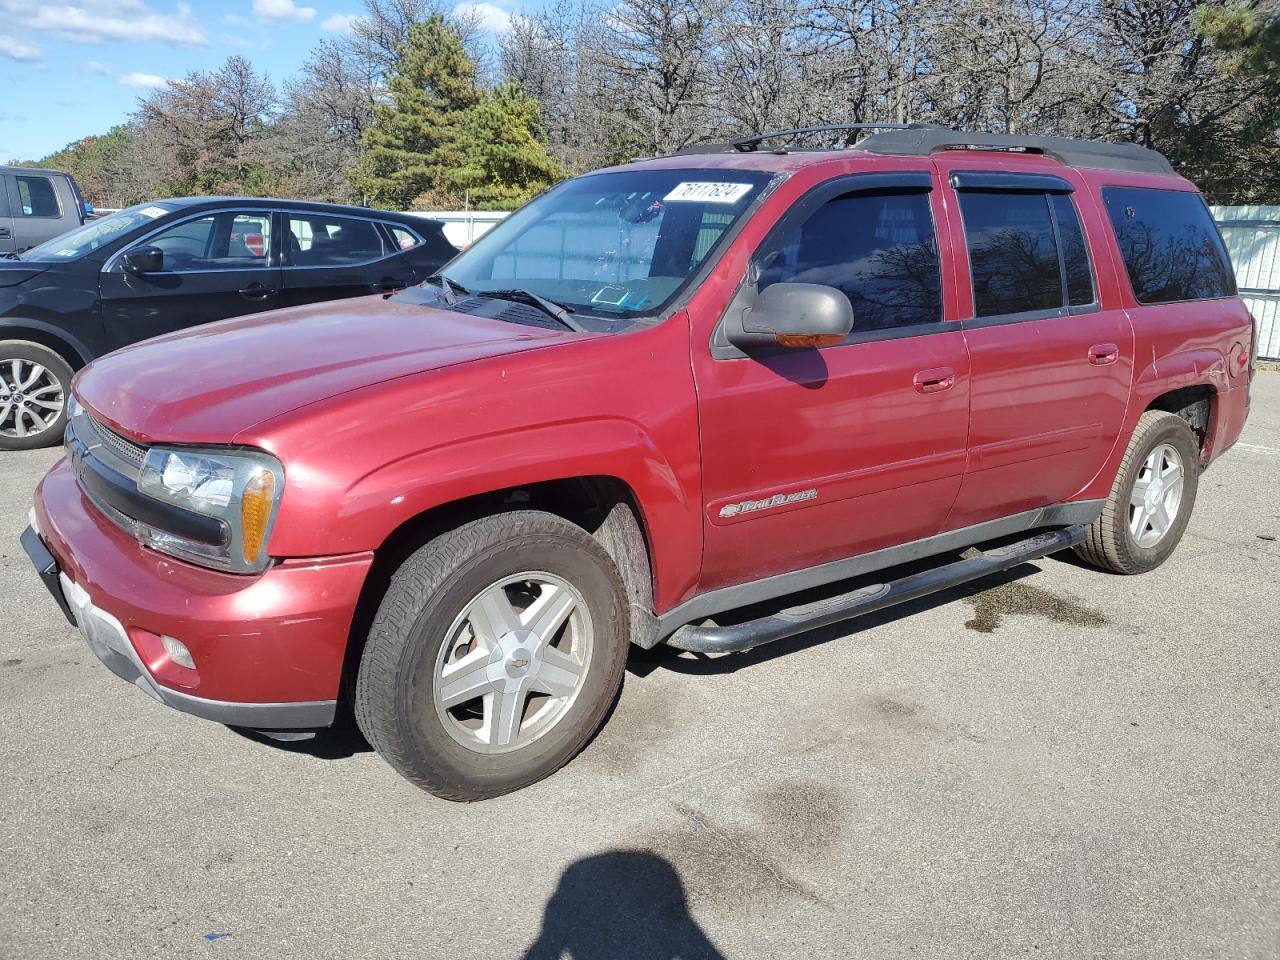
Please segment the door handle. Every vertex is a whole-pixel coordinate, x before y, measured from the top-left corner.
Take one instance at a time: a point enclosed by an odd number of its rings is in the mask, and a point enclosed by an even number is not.
[[[942,367],[918,371],[913,378],[913,384],[915,391],[921,394],[928,394],[941,392],[951,388],[954,384],[956,378],[954,369],[947,367]]]
[[[404,289],[407,285],[406,281],[392,278],[384,278],[374,285],[381,292],[388,293],[398,291]]]
[[[12,237],[10,228],[4,227],[0,227],[0,239],[9,239]]]
[[[252,300],[261,300],[273,295],[277,292],[275,288],[270,288],[258,283],[254,283],[247,287],[239,290],[238,293],[244,298]]]
[[[1091,364],[1098,365],[1104,365],[1112,363],[1118,359],[1119,353],[1119,346],[1113,343],[1105,343],[1103,344],[1096,344],[1091,347],[1089,351],[1089,359]]]

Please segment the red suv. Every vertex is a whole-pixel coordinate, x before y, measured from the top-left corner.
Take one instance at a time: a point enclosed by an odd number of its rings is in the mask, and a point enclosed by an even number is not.
[[[448,265],[432,284],[389,296],[298,307],[165,336],[97,360],[78,375],[66,436],[67,455],[41,482],[24,544],[54,595],[108,667],[170,706],[228,724],[279,732],[326,727],[348,705],[372,746],[412,782],[448,799],[482,799],[534,782],[568,761],[597,730],[620,687],[629,643],[710,652],[742,650],[947,587],[1071,546],[1092,565],[1122,574],[1149,571],[1167,559],[1188,523],[1201,471],[1236,439],[1247,416],[1254,332],[1203,198],[1158,155],[1141,147],[912,128],[885,130],[843,150],[774,149],[768,136],[610,169],[564,182],[521,209]]]

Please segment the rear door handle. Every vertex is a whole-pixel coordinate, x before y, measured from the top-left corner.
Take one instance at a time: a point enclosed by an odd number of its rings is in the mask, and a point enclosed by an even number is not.
[[[914,389],[921,394],[930,394],[944,391],[951,388],[955,382],[955,371],[948,367],[942,367],[918,371],[913,378]]]
[[[10,228],[4,227],[0,227],[0,239],[10,239],[12,235]]]
[[[403,289],[408,285],[406,281],[400,279],[390,278],[384,278],[374,285],[381,292],[388,293],[398,291]]]
[[[239,290],[238,292],[242,297],[252,300],[261,300],[273,295],[277,292],[275,288],[270,288],[258,283],[254,283],[245,288]]]
[[[1091,347],[1089,353],[1089,359],[1091,364],[1098,365],[1104,365],[1112,363],[1118,359],[1119,353],[1119,346],[1113,343],[1105,343],[1103,344],[1096,344]]]

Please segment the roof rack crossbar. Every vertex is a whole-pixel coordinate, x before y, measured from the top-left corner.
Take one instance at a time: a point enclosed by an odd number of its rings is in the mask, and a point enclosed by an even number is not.
[[[800,135],[816,133],[870,130],[913,130],[922,128],[926,125],[882,122],[871,122],[867,123],[831,124],[788,129],[770,132],[732,141],[732,147],[740,152],[754,152],[762,142],[783,137],[795,137]]]

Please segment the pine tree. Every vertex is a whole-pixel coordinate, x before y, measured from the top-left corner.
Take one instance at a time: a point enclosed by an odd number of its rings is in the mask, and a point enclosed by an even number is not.
[[[542,133],[537,102],[525,94],[517,82],[508,81],[490,92],[482,101],[468,110],[461,120],[456,141],[441,155],[446,164],[445,181],[455,195],[469,195],[471,205],[478,209],[514,209],[565,176],[563,168],[549,156],[540,139]]]
[[[355,179],[358,190],[374,205],[405,209],[420,196],[442,191],[441,151],[455,142],[464,113],[481,102],[474,61],[468,56],[459,37],[438,14],[411,25],[387,85],[393,103],[377,106],[373,124],[364,136],[365,158]]]

